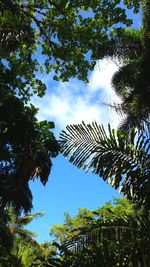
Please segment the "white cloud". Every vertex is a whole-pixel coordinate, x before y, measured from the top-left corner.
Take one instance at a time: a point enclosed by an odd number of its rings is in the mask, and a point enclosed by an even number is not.
[[[48,89],[46,95],[41,99],[37,97],[33,97],[32,101],[35,106],[39,108],[38,120],[42,120],[46,119],[50,121],[54,121],[58,132],[62,129],[68,124],[73,123],[79,123],[83,120],[86,122],[98,121],[96,122],[106,124],[110,121],[113,127],[117,127],[118,123],[118,117],[115,111],[111,110],[103,105],[101,103],[108,103],[112,102],[119,101],[113,90],[111,86],[111,78],[113,74],[117,69],[117,65],[113,62],[109,60],[103,59],[105,60],[99,61],[95,69],[89,77],[89,84],[86,85],[82,82],[75,79],[67,83],[58,82],[54,83],[52,80],[51,75],[47,80],[47,76],[43,81],[47,84]]]
[[[118,68],[118,67],[112,60],[106,59],[102,59],[104,60],[99,60],[95,68],[95,70],[92,74],[90,78],[90,82],[89,86],[90,90],[95,91],[95,90],[104,89],[104,88],[108,90],[109,89],[111,88],[111,81],[112,75]]]

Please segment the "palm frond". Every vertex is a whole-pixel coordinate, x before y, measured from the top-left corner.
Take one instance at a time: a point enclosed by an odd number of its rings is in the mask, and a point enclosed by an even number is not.
[[[125,115],[126,109],[125,105],[122,104],[124,103],[107,103],[103,102],[102,105],[103,105],[107,108],[111,108],[111,109],[115,110],[116,113],[122,117]]]
[[[16,227],[15,235],[16,234],[17,234],[21,237],[26,238],[28,239],[29,237],[29,239],[34,238],[39,236],[34,232],[23,228],[18,228]]]
[[[138,135],[134,129],[122,132],[119,130],[116,131],[108,125],[108,133],[107,135],[103,125],[98,125],[95,121],[91,124],[85,124],[83,121],[82,124],[70,125],[66,127],[66,131],[62,131],[60,134],[60,144],[61,150],[64,156],[69,157],[69,161],[79,168],[83,168],[86,172],[92,169],[92,172],[98,175],[117,189],[122,186],[120,190],[132,198],[140,197],[144,198],[143,192],[147,186],[148,193],[150,191],[149,183],[150,171],[150,154],[149,156],[150,148],[150,139],[148,139],[142,135]]]
[[[29,214],[25,216],[20,217],[19,216],[16,220],[17,225],[21,227],[25,226],[26,225],[31,222],[31,221],[44,215],[46,213],[44,212],[37,212],[39,213]]]

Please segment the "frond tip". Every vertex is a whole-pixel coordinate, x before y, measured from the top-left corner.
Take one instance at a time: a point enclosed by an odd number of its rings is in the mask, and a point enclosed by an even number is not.
[[[148,184],[150,173],[149,163],[150,158],[149,154],[150,150],[150,140],[142,135],[138,136],[134,128],[129,131],[123,131],[111,129],[110,125],[108,125],[108,135],[102,125],[98,125],[95,121],[91,124],[85,124],[83,121],[82,124],[70,125],[66,127],[66,131],[62,131],[60,134],[60,148],[64,156],[69,157],[69,161],[79,168],[82,168],[88,172],[92,168],[92,172],[98,175],[117,189],[121,186],[123,192],[132,198],[137,198],[139,193],[143,196],[143,191]],[[150,189],[148,189],[149,193]]]

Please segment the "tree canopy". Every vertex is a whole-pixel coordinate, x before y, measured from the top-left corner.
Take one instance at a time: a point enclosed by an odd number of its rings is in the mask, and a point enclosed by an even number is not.
[[[44,71],[48,74],[54,72],[54,79],[57,80],[67,81],[70,77],[76,77],[86,82],[87,80],[88,70],[92,70],[97,60],[106,56],[117,56],[121,59],[126,61],[113,78],[113,84],[117,92],[123,99],[122,108],[129,116],[131,122],[136,117],[138,121],[143,122],[149,118],[149,104],[147,100],[149,95],[149,71],[147,67],[149,60],[149,2],[145,1],[123,0],[124,6],[121,6],[121,0],[116,0],[110,1],[104,0],[84,1],[57,1],[57,4],[52,0],[30,0],[26,1],[18,0],[0,0],[0,51],[1,55],[0,59],[1,77],[0,76],[1,118],[1,145],[1,187],[0,196],[2,209],[9,203],[13,202],[17,209],[31,210],[32,204],[32,195],[28,185],[29,180],[39,176],[43,184],[46,183],[52,165],[50,157],[58,155],[59,147],[51,131],[53,127],[53,123],[44,122],[38,123],[36,119],[36,109],[32,106],[26,106],[31,96],[35,94],[42,97],[47,87],[36,76],[37,73]],[[140,8],[142,4],[143,12],[143,29],[134,31],[124,28],[131,26],[133,21],[126,14],[126,8],[131,9],[136,13]],[[127,80],[129,71],[131,77]],[[43,62],[40,65],[41,58],[41,54]],[[123,46],[125,40],[127,45]],[[136,122],[133,126],[137,126]]]
[[[1,214],[0,245],[0,265],[9,267],[36,266],[62,266],[66,267],[77,266],[105,266],[134,266],[147,267],[149,263],[150,239],[149,219],[150,189],[149,183],[150,171],[150,141],[144,129],[150,130],[149,123],[150,106],[149,101],[150,95],[149,66],[150,54],[149,50],[150,40],[150,0],[78,0],[74,1],[68,0],[0,0],[0,151],[0,210]],[[103,127],[95,123],[67,126],[67,131],[61,132],[61,141],[59,145],[52,132],[54,122],[43,121],[39,122],[36,117],[38,110],[29,102],[32,95],[43,96],[46,90],[46,85],[39,79],[39,74],[43,72],[53,76],[54,80],[68,81],[72,76],[88,83],[88,71],[93,69],[98,59],[102,59],[106,57],[117,57],[119,61],[119,68],[112,79],[112,85],[123,102],[119,105],[110,105],[126,115],[119,130],[115,131],[109,126],[108,135]],[[32,193],[29,187],[29,180],[40,179],[43,185],[47,183],[52,165],[51,158],[58,155],[60,147],[65,156],[69,156],[71,161],[78,167],[83,167],[88,170],[93,167],[93,171],[116,188],[121,187],[121,191],[129,198],[137,202],[137,206],[126,199],[117,199],[113,206],[110,202],[102,207],[92,211],[85,208],[80,208],[78,214],[73,218],[67,212],[64,225],[54,225],[51,230],[56,242],[46,242],[40,245],[32,239],[34,233],[22,228],[25,224],[42,213],[30,214],[19,217],[22,211],[26,213],[32,210]],[[142,25],[140,29],[131,29],[133,21],[127,17],[127,9],[131,9],[135,13],[139,12],[142,7]],[[140,204],[144,206],[143,211],[138,209]],[[13,211],[10,215],[11,207]],[[137,131],[133,127],[137,127]]]
[[[138,210],[136,206],[128,201],[124,198],[120,199],[114,199],[113,202],[109,201],[105,205],[94,210],[89,210],[85,208],[79,209],[78,213],[73,217],[67,213],[65,217],[65,221],[63,225],[53,225],[51,229],[50,233],[53,234],[59,244],[59,248],[61,253],[61,258],[63,263],[62,266],[93,266],[106,266],[110,267],[121,266],[143,266],[145,267],[149,265],[149,241],[150,237],[149,232],[149,217],[143,216],[141,211]]]
[[[43,70],[43,68],[34,56],[34,53],[45,55],[44,65],[44,69],[48,74],[54,69],[54,79],[66,81],[72,76],[87,82],[87,71],[93,69],[97,59],[103,58],[106,52],[104,48],[110,43],[111,33],[112,27],[120,30],[120,23],[129,27],[132,23],[132,19],[127,18],[125,7],[120,7],[121,0],[105,1],[107,0],[81,1],[58,1],[56,2],[48,0],[43,1],[39,0],[17,1],[13,0],[1,1],[1,35],[2,37],[0,45],[3,56],[11,68],[13,64],[14,78],[17,73],[17,79],[15,79],[15,88],[21,89],[21,96],[24,92],[26,95],[30,94],[30,87],[35,94],[42,95],[46,87],[36,78],[34,72]],[[141,1],[123,1],[127,8],[134,8],[134,12],[138,12]],[[23,75],[24,80],[20,79]],[[24,83],[27,85],[25,90]],[[9,73],[9,67],[6,71]]]
[[[126,129],[128,126],[142,128],[146,125],[149,129],[149,85],[149,25],[148,21],[149,11],[149,1],[143,0],[136,1],[118,0],[109,1],[103,0],[85,1],[59,1],[56,2],[48,0],[41,1],[41,0],[20,1],[10,0],[4,1],[0,0],[1,11],[0,18],[0,32],[1,36],[0,49],[3,60],[0,61],[1,69],[1,81],[9,89],[10,93],[19,95],[23,100],[27,101],[33,93],[39,96],[44,96],[46,87],[41,80],[37,78],[36,73],[45,71],[48,74],[52,74],[55,80],[67,81],[71,77],[76,77],[86,82],[88,81],[88,71],[93,69],[97,60],[106,57],[118,57],[121,61],[121,66],[113,78],[112,83],[117,93],[122,98],[122,104],[116,110],[121,109],[127,116],[121,127]],[[127,17],[126,9],[132,9],[135,13],[139,12],[141,6],[143,13],[142,29],[131,30],[129,28],[133,23],[132,19]]]

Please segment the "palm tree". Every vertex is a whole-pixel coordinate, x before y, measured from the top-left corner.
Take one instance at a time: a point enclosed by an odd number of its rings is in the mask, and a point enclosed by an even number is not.
[[[9,220],[7,225],[10,230],[10,231],[14,236],[18,236],[22,239],[29,241],[37,242],[33,239],[36,237],[38,237],[39,236],[35,233],[31,231],[24,228],[27,224],[28,224],[33,220],[42,216],[46,213],[42,212],[40,212],[32,214],[28,214],[24,216],[18,216],[13,207],[14,206],[10,206],[8,209],[8,212]]]
[[[12,255],[17,258],[20,263],[22,267],[25,266],[25,267],[38,266],[48,266],[43,263],[47,261],[46,260],[44,256],[44,252],[42,248],[42,245],[38,243],[35,239],[38,235],[34,232],[26,229],[24,227],[33,220],[40,217],[44,215],[44,212],[40,212],[32,214],[28,214],[24,216],[18,216],[18,215],[14,208],[12,206],[8,208],[8,212],[9,220],[7,225],[14,239],[12,251]],[[51,255],[50,254],[49,257],[49,261],[51,257]]]
[[[136,126],[140,130],[148,130],[148,133],[150,133],[150,105],[149,101],[150,97],[150,73],[149,69],[150,53],[150,24],[149,20],[150,8],[150,0],[143,0],[142,3],[143,16],[142,17],[142,25],[141,29],[126,29],[120,28],[116,29],[112,29],[111,38],[106,49],[106,55],[113,57],[115,56],[120,60],[121,64],[118,70],[114,75],[112,79],[112,85],[117,94],[122,99],[122,104],[109,104],[107,105],[116,109],[114,110],[121,111],[125,116],[121,124],[120,128],[125,130]]]
[[[35,237],[37,237],[37,234],[29,230],[23,228],[34,219],[39,217],[43,215],[44,213],[45,212],[41,212],[33,214],[27,214],[29,215],[19,217],[15,210],[13,206],[9,206],[5,212],[5,214],[3,210],[0,212],[3,213],[0,219],[1,223],[0,236],[0,266],[5,267],[5,266],[12,267],[14,266],[19,267],[23,267],[22,258],[23,253],[27,250],[28,246],[32,247],[32,251],[38,248],[39,248],[39,244],[35,241]]]
[[[150,106],[149,102],[150,96],[150,90],[149,73],[147,69],[148,67],[145,58],[140,56],[138,59],[131,60],[119,68],[119,69],[114,75],[112,79],[112,84],[115,91],[122,101],[121,105],[111,105],[118,111],[122,111],[123,114],[125,114],[125,117],[121,123],[120,128],[124,130],[134,127],[136,127],[140,130],[146,129],[150,134],[150,120],[149,122],[150,114]]]
[[[84,170],[88,171],[92,168],[92,172],[100,176],[112,186],[116,189],[118,189],[132,200],[138,201],[139,204],[145,202],[145,207],[150,204],[150,179],[149,181],[150,173],[150,140],[141,134],[140,136],[134,129],[122,132],[119,130],[115,131],[108,125],[108,134],[106,134],[103,125],[97,125],[97,123],[87,124],[87,126],[83,121],[82,124],[70,125],[66,127],[66,131],[62,131],[60,135],[60,144],[61,150],[64,156],[69,157],[69,161],[79,168],[83,167]]]

